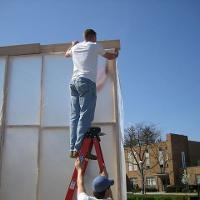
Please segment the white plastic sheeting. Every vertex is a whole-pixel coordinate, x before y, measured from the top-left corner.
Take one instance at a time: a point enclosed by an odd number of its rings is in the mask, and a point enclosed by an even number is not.
[[[4,140],[2,147],[2,160],[0,190],[0,200],[64,200],[74,167],[74,160],[69,158],[69,127],[70,103],[69,84],[72,73],[72,64],[71,59],[66,59],[63,54],[37,54],[39,55],[15,56],[8,57],[8,82],[6,86],[8,93],[6,101],[5,130],[2,132]],[[100,127],[107,135],[102,137],[101,145],[106,165],[111,178],[115,179],[115,184],[112,188],[115,200],[121,199],[126,200],[126,195],[125,168],[123,147],[121,144],[122,140],[121,119],[121,107],[118,103],[121,98],[120,90],[118,82],[118,76],[115,70],[105,70],[106,66],[114,69],[113,62],[107,63],[105,59],[101,58],[98,63],[98,78],[97,83],[99,87],[94,123]],[[86,191],[92,193],[91,184],[92,180],[99,172],[97,161],[90,161],[85,175]],[[2,104],[4,76],[0,74],[0,86],[1,96],[0,105]],[[0,58],[0,72],[4,74],[5,68],[6,58]]]
[[[37,164],[37,160],[38,150],[37,146],[38,140],[38,130],[35,128],[8,128],[6,131],[6,138],[4,146],[4,153],[3,158],[4,156],[1,172],[2,179],[1,186],[1,191],[0,200],[10,200],[14,199],[19,200],[26,200],[24,199],[32,200],[36,200],[37,182],[38,175]]]
[[[70,76],[72,73],[72,64],[71,59],[67,59],[62,55],[48,55],[44,56],[44,80],[43,78],[44,84],[44,92],[43,96],[44,100],[43,105],[43,112],[42,125],[45,126],[69,126],[69,117],[70,111],[69,113],[70,106],[69,89],[68,85],[70,81]]]
[[[8,87],[9,91],[8,96],[8,107],[7,120],[9,125],[39,125],[40,121],[39,115],[40,113],[40,89],[41,71],[41,67],[42,61],[41,56],[19,56],[10,58],[9,62],[10,72],[10,82]]]

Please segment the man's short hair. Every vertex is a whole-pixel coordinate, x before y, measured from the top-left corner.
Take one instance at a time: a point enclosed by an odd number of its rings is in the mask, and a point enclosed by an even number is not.
[[[92,29],[86,29],[84,32],[84,36],[85,40],[89,40],[93,37],[95,36],[96,38],[96,32]]]
[[[94,197],[98,199],[102,199],[106,197],[105,196],[106,190],[105,191],[99,192],[97,192],[93,191],[93,193]]]

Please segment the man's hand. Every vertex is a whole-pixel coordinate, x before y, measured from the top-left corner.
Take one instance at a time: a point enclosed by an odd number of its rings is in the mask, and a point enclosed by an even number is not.
[[[72,46],[74,46],[78,43],[80,42],[78,41],[72,41]]]
[[[77,170],[78,171],[82,171],[82,165],[79,158],[77,158],[75,162],[75,166]]]
[[[119,51],[116,47],[115,50],[115,52],[114,50],[116,57],[118,57]]]
[[[70,47],[68,49],[65,54],[65,57],[71,57],[72,51],[71,53],[71,48],[74,46],[78,43],[80,42],[78,41],[72,41],[72,43]]]
[[[114,52],[107,52],[102,56],[104,57],[108,59],[108,60],[112,60],[117,58],[118,56],[118,52],[119,54],[118,49],[115,49]]]

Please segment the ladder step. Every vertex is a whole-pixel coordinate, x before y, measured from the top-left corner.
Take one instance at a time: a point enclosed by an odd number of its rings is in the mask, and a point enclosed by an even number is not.
[[[91,127],[89,131],[88,132],[94,135],[96,135],[100,133],[101,132],[101,128],[99,127]]]
[[[97,135],[100,136],[105,136],[107,134],[102,132],[101,132]]]
[[[101,128],[99,127],[91,127],[89,131],[86,133],[85,137],[97,137],[107,135],[105,133],[101,132]]]

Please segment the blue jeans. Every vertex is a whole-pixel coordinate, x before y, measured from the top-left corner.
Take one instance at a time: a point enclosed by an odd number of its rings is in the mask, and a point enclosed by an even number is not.
[[[80,77],[72,80],[70,84],[71,96],[71,107],[70,128],[70,151],[79,151],[81,147],[82,142],[85,135],[91,126],[91,122],[93,121],[96,104],[96,84],[92,81],[86,78]]]

